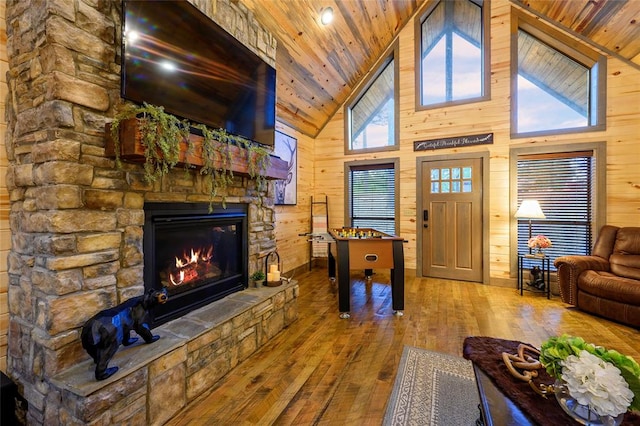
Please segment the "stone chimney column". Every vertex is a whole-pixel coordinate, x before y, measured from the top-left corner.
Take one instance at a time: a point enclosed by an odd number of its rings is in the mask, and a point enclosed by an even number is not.
[[[124,192],[113,189],[113,161],[104,158],[103,144],[105,123],[119,90],[118,46],[115,42],[119,25],[119,2],[96,2],[95,8],[84,2],[46,0],[30,2],[9,2],[6,9],[9,67],[7,78],[9,84],[7,145],[10,162],[7,181],[12,205],[10,217],[12,245],[8,260],[9,294],[8,372],[19,385],[29,404],[28,422],[48,423],[56,417],[53,407],[60,396],[50,392],[48,378],[85,356],[77,343],[79,328],[87,312],[116,303],[117,297],[116,274],[120,268],[118,260],[126,225],[118,216],[118,209],[124,207]]]
[[[27,421],[31,424],[58,424],[62,422],[59,411],[61,395],[51,389],[49,378],[88,357],[80,345],[80,326],[96,312],[143,293],[142,239],[145,201],[208,200],[197,172],[187,179],[183,173],[151,185],[143,182],[140,165],[127,165],[121,170],[104,153],[104,127],[114,114],[114,106],[120,102],[120,74],[121,2],[108,0],[38,0],[7,2],[6,9],[9,93],[7,99],[7,147],[9,163],[7,181],[10,198],[11,249],[8,259],[9,291],[9,319],[7,372],[18,385],[29,406]],[[258,26],[246,9],[233,0],[192,1],[209,16],[222,16],[221,22],[235,26],[229,31],[275,65],[275,38]],[[265,204],[259,216],[266,219],[252,235],[261,244],[274,245],[272,202]],[[243,192],[231,201],[252,203],[255,196]]]

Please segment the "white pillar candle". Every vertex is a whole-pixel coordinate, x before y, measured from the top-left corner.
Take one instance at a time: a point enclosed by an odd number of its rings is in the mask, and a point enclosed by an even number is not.
[[[280,280],[280,272],[278,271],[274,272],[271,272],[267,273],[267,281],[270,282],[276,282]]]
[[[278,272],[279,272],[278,269],[278,265],[274,264],[273,264],[269,266],[271,267],[270,268],[269,272],[273,273]]]

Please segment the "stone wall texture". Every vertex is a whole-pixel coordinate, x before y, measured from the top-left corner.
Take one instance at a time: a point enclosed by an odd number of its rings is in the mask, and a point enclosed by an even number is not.
[[[121,370],[103,383],[93,380],[94,364],[90,361],[80,362],[52,378],[49,392],[41,403],[44,408],[42,422],[47,425],[106,425],[111,424],[162,425],[187,405],[214,387],[216,382],[297,318],[298,283],[294,281],[282,286],[255,288],[231,295],[155,329],[161,339],[150,345],[138,344],[117,353],[109,366],[118,366]]]
[[[29,404],[28,423],[43,424],[56,419],[65,424],[75,424],[76,414],[63,414],[52,394],[51,378],[89,357],[80,347],[79,334],[81,325],[96,312],[143,293],[143,243],[144,202],[210,202],[206,185],[198,172],[175,171],[159,182],[146,183],[140,165],[126,164],[118,169],[113,160],[104,155],[105,125],[114,114],[120,99],[120,72],[121,2],[106,0],[55,0],[21,1],[13,0],[6,3],[7,51],[9,66],[7,77],[9,92],[7,106],[8,127],[6,144],[8,161],[7,181],[10,203],[11,247],[8,258],[8,295],[9,317],[7,373],[17,382]],[[250,242],[250,272],[260,267],[258,257],[275,248],[272,184],[264,194],[257,193],[253,180],[236,177],[226,201],[249,204]],[[276,42],[241,5],[231,0],[192,0],[195,5],[271,64],[275,65]],[[250,353],[256,347],[244,344],[241,350]],[[127,377],[133,386],[141,381],[136,377]]]
[[[8,162],[6,152],[5,134],[6,136],[5,103],[7,90],[6,77],[6,71],[8,68],[8,62],[6,52],[6,38],[2,36],[0,40],[0,92],[2,95],[0,97],[0,371],[6,372],[6,362],[9,315],[8,312],[8,273],[6,260],[9,253],[10,243],[10,234],[9,213],[10,209],[9,196],[6,186],[6,178]],[[0,34],[4,35],[6,33],[5,26],[5,2],[0,2]]]

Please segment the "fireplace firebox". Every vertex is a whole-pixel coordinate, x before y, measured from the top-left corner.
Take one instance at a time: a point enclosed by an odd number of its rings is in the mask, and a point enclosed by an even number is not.
[[[224,207],[217,205],[210,211],[208,204],[192,203],[145,203],[144,248],[144,278],[145,290],[167,288],[169,297],[167,303],[156,307],[150,313],[150,326],[154,327],[235,292],[240,291],[247,287],[248,279],[248,237],[247,206],[242,204],[228,204]]]

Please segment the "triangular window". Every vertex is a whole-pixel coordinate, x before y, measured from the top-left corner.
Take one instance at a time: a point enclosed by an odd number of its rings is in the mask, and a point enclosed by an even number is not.
[[[368,89],[351,109],[351,150],[383,147],[394,144],[394,62],[392,59],[377,77]]]
[[[397,53],[398,47],[396,43],[378,64],[376,70],[363,86],[345,105],[345,154],[397,150],[399,137],[398,120],[398,72]]]
[[[603,79],[605,63],[604,58],[584,47],[570,47],[562,34],[540,29],[528,22],[526,18],[520,17],[517,33],[517,53],[513,59],[516,96],[512,96],[512,136],[525,136],[545,134],[574,132],[578,130],[600,129],[604,127],[604,95],[605,83]]]
[[[488,90],[485,74],[485,62],[489,62],[485,56],[486,48],[482,1],[470,0],[449,0],[438,2],[424,14],[420,21],[418,55],[420,61],[416,64],[419,74],[418,105],[432,107],[447,103],[467,102],[483,98]]]

